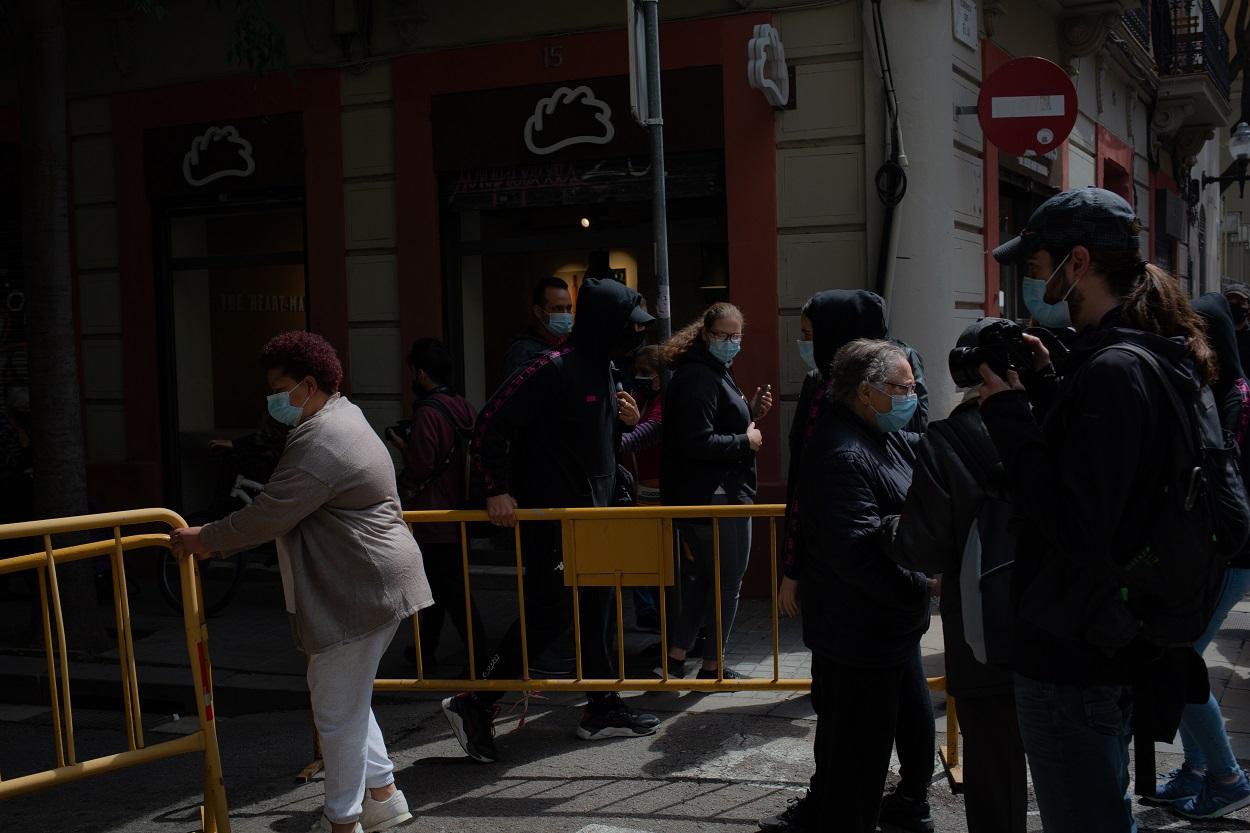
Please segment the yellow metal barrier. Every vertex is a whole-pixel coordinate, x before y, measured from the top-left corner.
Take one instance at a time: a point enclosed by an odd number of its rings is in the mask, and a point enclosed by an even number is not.
[[[0,525],[0,540],[33,538],[42,540],[42,551],[0,560],[0,576],[27,570],[37,571],[57,768],[0,781],[0,800],[98,775],[183,754],[202,753],[204,757],[204,803],[201,808],[203,833],[231,833],[213,711],[211,667],[198,569],[193,558],[180,564],[184,623],[190,665],[195,688],[199,730],[180,739],[149,745],[145,744],[125,573],[125,554],[133,550],[170,547],[168,532],[123,535],[122,528],[140,525],[182,529],[186,524],[178,514],[164,509],[147,509],[23,523]],[[67,646],[57,574],[57,566],[105,555],[110,559],[125,724],[129,750],[79,762],[76,754]],[[52,536],[103,530],[111,531],[111,539],[55,548]]]
[[[686,507],[639,506],[631,507],[519,510],[513,537],[522,650],[522,677],[518,679],[481,679],[476,668],[475,634],[472,627],[468,524],[490,522],[485,511],[437,510],[404,513],[407,524],[458,524],[460,533],[469,679],[432,679],[424,675],[419,617],[413,617],[417,677],[413,679],[376,679],[375,690],[387,692],[488,690],[495,691],[810,691],[811,678],[783,678],[780,673],[777,522],[784,517],[785,505],[753,505]],[[673,586],[675,557],[672,525],[675,521],[735,518],[745,517],[768,520],[773,671],[772,677],[725,679],[721,594],[715,591],[717,678],[706,680],[671,678],[668,673],[668,626],[665,587]],[[575,649],[575,666],[573,679],[531,679],[525,621],[524,563],[519,525],[538,522],[561,523],[565,582],[573,593],[572,621]],[[662,678],[625,678],[623,593],[625,587],[655,587],[659,592]],[[585,679],[582,671],[579,589],[583,587],[615,588],[618,679]],[[962,783],[958,744],[958,725],[953,698],[947,697],[947,742],[942,754],[953,784]],[[720,524],[713,524],[714,589],[720,587]],[[945,691],[945,677],[929,678],[930,690]]]

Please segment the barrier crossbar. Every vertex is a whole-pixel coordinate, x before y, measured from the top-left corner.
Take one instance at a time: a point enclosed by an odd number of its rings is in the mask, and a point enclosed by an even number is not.
[[[489,516],[482,510],[432,510],[404,513],[410,528],[420,524],[455,524],[459,530],[469,678],[433,678],[425,675],[419,617],[413,616],[416,677],[408,679],[375,679],[374,690],[385,692],[450,691],[674,691],[716,692],[731,691],[810,691],[811,679],[782,677],[778,593],[778,520],[784,517],[784,504],[693,506],[654,506],[517,510],[513,542],[518,607],[521,627],[522,675],[519,679],[482,678],[476,664],[475,641],[480,637],[473,630],[469,524],[489,523]],[[670,676],[668,667],[669,627],[665,587],[674,584],[674,565],[678,562],[673,523],[679,521],[746,518],[767,521],[770,574],[770,615],[772,635],[772,675],[764,677],[725,678],[722,595],[714,591],[716,632],[707,635],[705,644],[714,647],[718,671],[716,679],[697,680]],[[572,679],[532,678],[525,620],[524,555],[520,531],[522,523],[560,523],[563,549],[565,583],[572,594],[572,628],[576,655]],[[615,589],[617,679],[594,679],[583,676],[579,591],[587,586]],[[622,590],[632,587],[649,587],[658,590],[661,677],[627,678],[626,673]],[[941,754],[953,784],[961,783],[957,718],[953,698],[947,697],[947,742]],[[720,588],[720,523],[712,523],[714,588]],[[945,677],[928,678],[930,690],[945,691]]]
[[[166,509],[145,509],[0,525],[0,540],[41,540],[42,551],[0,559],[0,576],[30,570],[36,571],[57,767],[4,780],[0,772],[0,800],[6,799],[123,769],[186,754],[201,753],[204,759],[202,830],[206,833],[231,833],[215,723],[207,630],[198,567],[193,558],[180,563],[183,621],[199,725],[196,732],[175,740],[148,745],[144,737],[124,557],[131,551],[170,548],[169,530],[187,526],[179,515]],[[87,760],[78,760],[75,744],[68,648],[57,571],[64,564],[105,556],[110,563],[123,710],[128,750]],[[103,531],[111,536],[107,539],[60,547],[54,545],[54,536]],[[166,531],[123,534],[124,527],[164,527]]]

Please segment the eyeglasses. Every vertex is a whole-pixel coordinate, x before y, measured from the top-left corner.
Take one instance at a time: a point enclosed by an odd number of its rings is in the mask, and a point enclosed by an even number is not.
[[[731,342],[741,344],[743,340],[743,333],[730,334],[713,331],[709,331],[709,335],[713,340],[721,342]]]
[[[914,393],[916,389],[916,383],[902,384],[887,381],[883,381],[883,385],[903,393],[903,394],[910,395]],[[880,387],[873,385],[873,387],[883,394],[891,395],[888,391],[884,390]]]

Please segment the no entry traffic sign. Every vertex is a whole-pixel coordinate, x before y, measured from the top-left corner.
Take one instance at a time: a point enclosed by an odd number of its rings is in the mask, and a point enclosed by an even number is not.
[[[1009,61],[993,73],[983,82],[978,100],[977,113],[985,138],[1004,152],[1018,156],[1045,154],[1065,141],[1073,128],[1077,115],[1077,94],[1069,75],[1055,63],[1039,57],[1025,57]]]

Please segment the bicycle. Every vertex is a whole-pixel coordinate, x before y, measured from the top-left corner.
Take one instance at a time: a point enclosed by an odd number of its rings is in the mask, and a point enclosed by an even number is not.
[[[256,550],[237,553],[232,557],[210,559],[199,564],[206,616],[213,616],[229,605],[242,586],[248,555]],[[182,613],[182,603],[179,566],[176,556],[170,551],[165,551],[161,557],[158,572],[158,585],[162,596],[168,605],[178,613]],[[264,484],[240,474],[236,475],[228,496],[230,500],[236,501],[243,506],[251,505],[264,488]],[[188,516],[188,525],[201,526],[218,519],[212,512],[200,512]]]

